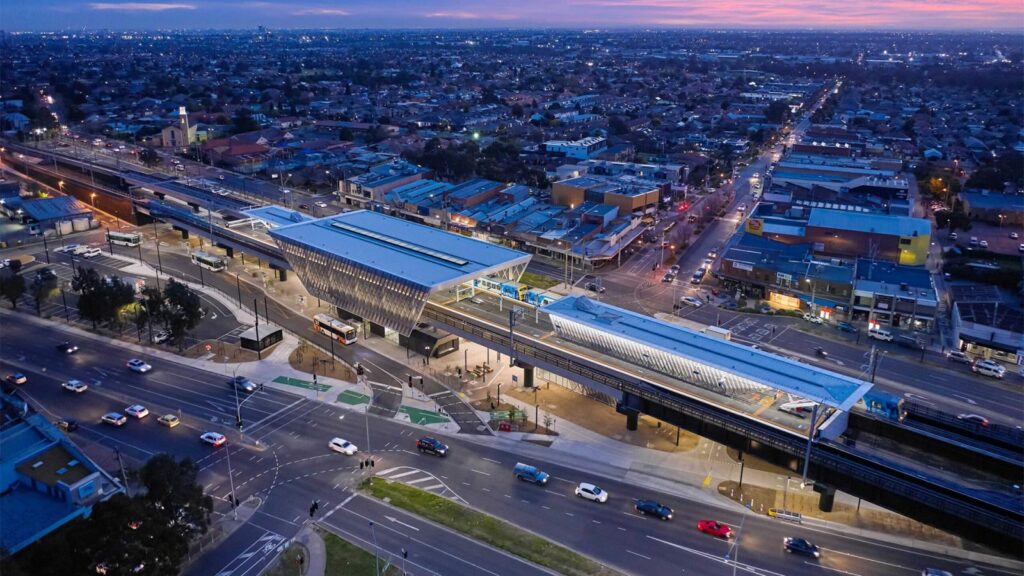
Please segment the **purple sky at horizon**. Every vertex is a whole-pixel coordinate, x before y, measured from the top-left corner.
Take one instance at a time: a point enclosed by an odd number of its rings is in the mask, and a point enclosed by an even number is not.
[[[673,27],[698,28],[892,30],[1024,30],[1024,1],[1020,0],[660,0],[515,0],[298,0],[139,0],[135,1],[41,0],[3,0],[0,4],[0,29],[8,31],[30,30],[141,29],[237,29],[264,25],[271,29],[300,28],[504,28],[548,27],[575,28]]]

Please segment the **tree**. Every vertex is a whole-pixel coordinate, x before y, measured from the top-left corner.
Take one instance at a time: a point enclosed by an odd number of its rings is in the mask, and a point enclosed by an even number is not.
[[[170,338],[180,349],[184,341],[186,334],[196,326],[201,318],[200,300],[198,295],[186,285],[171,279],[164,290],[164,297],[166,298],[165,315]]]
[[[10,261],[9,265],[8,265],[10,269],[14,274],[18,274],[20,272],[23,265],[20,259],[15,258]]]
[[[41,316],[41,308],[46,301],[56,293],[57,289],[57,279],[51,276],[46,277],[36,276],[31,284],[31,293],[35,303],[37,315]]]
[[[18,299],[25,293],[26,289],[24,277],[9,271],[0,274],[0,295],[10,301],[12,309],[16,309]]]
[[[147,166],[153,166],[160,163],[161,160],[159,155],[154,148],[146,147],[139,152],[139,160]]]
[[[213,508],[212,497],[204,495],[202,486],[197,483],[198,468],[192,460],[188,458],[177,460],[169,454],[159,454],[148,460],[139,472],[139,478],[147,488],[145,499],[167,513],[174,524],[179,527],[179,533],[187,539],[206,533]]]
[[[776,100],[769,103],[765,111],[765,116],[768,121],[773,123],[780,124],[784,122],[788,115],[789,111],[789,105],[783,101]]]
[[[79,293],[78,307],[81,317],[91,321],[95,330],[98,323],[109,322],[118,318],[118,314],[121,308],[134,301],[134,288],[126,283],[119,277],[114,276],[103,278],[93,269],[84,269],[80,268],[72,280],[72,288]]]
[[[247,108],[242,107],[237,110],[236,111],[232,119],[233,126],[232,131],[235,134],[250,132],[257,130],[261,127],[256,120],[252,118],[251,113]]]
[[[629,133],[629,127],[621,117],[617,116],[613,116],[608,119],[609,131],[614,135],[621,135]]]

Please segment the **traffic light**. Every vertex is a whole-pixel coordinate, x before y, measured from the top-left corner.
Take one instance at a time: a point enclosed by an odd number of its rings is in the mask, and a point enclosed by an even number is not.
[[[413,379],[412,375],[408,375],[408,385],[411,389],[413,385],[412,381]]]
[[[360,364],[356,364],[356,369],[357,375],[361,376],[365,374],[365,370],[363,366]]]
[[[312,518],[314,517],[316,511],[315,506],[311,505],[309,509],[309,517]]]
[[[262,392],[263,390],[264,392],[264,383],[259,383],[258,387],[258,391]]]

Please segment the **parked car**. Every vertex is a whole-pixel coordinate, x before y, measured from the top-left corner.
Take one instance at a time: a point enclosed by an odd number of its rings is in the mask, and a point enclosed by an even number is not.
[[[358,452],[357,446],[341,438],[335,437],[329,442],[328,446],[332,451],[341,453],[350,456]]]
[[[944,570],[933,568],[926,568],[922,571],[921,576],[954,576],[951,572]]]
[[[727,310],[735,310],[739,308],[735,300],[730,300],[721,304],[720,307]]]
[[[88,390],[88,385],[79,380],[73,379],[62,383],[61,385],[63,389],[71,392],[78,393],[83,393]]]
[[[36,275],[36,282],[44,282],[50,280],[54,280],[58,278],[58,276],[55,271],[48,267],[37,270]]]
[[[882,341],[893,341],[893,334],[885,330],[880,329],[868,330],[868,337],[876,339]]]
[[[971,364],[972,360],[966,353],[959,350],[952,350],[948,352],[947,351],[946,356],[947,360],[960,363]]]
[[[948,238],[953,241],[956,241],[958,238],[958,234],[955,232],[950,232]]]
[[[225,436],[219,433],[213,432],[204,432],[200,437],[201,442],[208,444],[214,447],[219,447],[225,444],[227,440]]]
[[[920,340],[913,336],[903,335],[898,335],[894,340],[899,346],[915,350],[920,350],[924,348],[924,343]]]
[[[702,532],[721,538],[731,538],[734,534],[730,526],[713,520],[699,520],[697,524],[697,529]]]
[[[167,414],[158,418],[158,423],[169,428],[174,428],[180,424],[180,419],[175,415],[171,414]]]
[[[125,413],[130,416],[140,419],[145,417],[149,415],[149,410],[140,404],[135,404],[130,406],[125,409]]]
[[[416,445],[417,449],[422,453],[429,453],[444,457],[447,455],[449,448],[446,444],[434,438],[428,437],[423,437],[417,440]]]
[[[836,326],[838,330],[845,332],[852,333],[857,333],[858,329],[854,325],[849,322],[843,321],[838,322]]]
[[[784,548],[787,553],[795,553],[810,556],[816,559],[820,559],[820,551],[819,547],[801,538],[786,537],[784,540]]]
[[[609,496],[607,492],[595,485],[590,483],[580,483],[575,489],[575,493],[577,496],[587,500],[603,503],[607,502]]]
[[[819,316],[810,313],[806,313],[802,316],[804,320],[814,324],[819,324],[819,325],[824,323],[824,319]]]
[[[1012,239],[1019,239],[1019,233],[1017,232],[1010,232],[1009,234],[1009,238]]]
[[[105,423],[120,427],[124,425],[127,421],[127,418],[123,415],[119,413],[115,412],[105,413],[101,418],[101,421]]]
[[[980,243],[980,247],[983,249],[987,249],[989,246],[987,240],[981,240]]]
[[[73,354],[79,350],[78,346],[71,343],[71,342],[66,341],[57,345],[56,349],[62,353],[67,354]]]
[[[152,366],[142,360],[138,359],[130,359],[126,364],[127,368],[132,371],[138,373],[146,373],[152,370]]]
[[[170,336],[169,332],[165,330],[161,330],[156,333],[153,338],[153,342],[156,344],[161,344],[169,340]]]
[[[27,383],[27,377],[23,373],[17,372],[6,375],[6,382],[13,385],[21,385]]]
[[[760,312],[763,314],[769,314],[774,315],[776,312],[774,308],[767,304],[762,304],[760,307]]]
[[[650,515],[666,521],[672,519],[673,515],[673,510],[667,506],[665,506],[654,500],[643,499],[636,501],[635,510],[642,515]]]
[[[546,473],[533,466],[521,463],[517,463],[514,468],[513,475],[519,480],[532,482],[541,485],[546,485],[550,478],[549,474]]]
[[[1002,365],[987,359],[977,361],[972,365],[972,369],[975,373],[999,379],[1004,378],[1006,370]]]

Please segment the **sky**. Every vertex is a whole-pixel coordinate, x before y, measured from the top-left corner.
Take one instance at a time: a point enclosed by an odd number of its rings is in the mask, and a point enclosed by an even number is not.
[[[140,0],[136,1],[30,0],[0,0],[0,28],[5,31],[115,29],[239,29],[263,25],[271,29],[304,28],[496,28],[558,27],[571,28],[676,27],[693,28],[893,30],[1024,30],[1024,0],[535,0]]]

